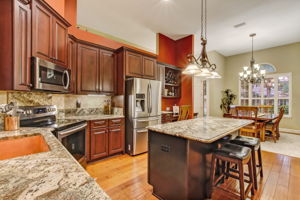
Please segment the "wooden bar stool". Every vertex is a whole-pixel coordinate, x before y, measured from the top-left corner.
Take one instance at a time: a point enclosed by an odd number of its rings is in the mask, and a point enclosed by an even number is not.
[[[254,196],[255,191],[253,186],[254,182],[251,155],[251,149],[247,147],[242,146],[229,143],[221,145],[221,148],[216,149],[213,153],[212,157],[211,170],[211,190],[212,188],[211,194],[215,190],[219,190],[230,194],[240,198],[242,200],[246,199],[250,191]],[[239,180],[240,190],[239,195],[236,194],[229,190],[220,187],[220,181],[227,177],[231,177],[235,179]],[[235,164],[239,167],[237,169],[228,169],[215,179],[216,171],[220,171],[216,168],[217,163],[219,160],[223,162],[229,163],[229,167],[231,164]],[[248,174],[244,173],[244,165],[248,165]],[[239,174],[238,176],[229,172],[233,171]],[[249,184],[245,190],[245,182]],[[245,174],[249,179],[250,180],[245,179]]]
[[[262,159],[261,152],[260,139],[256,138],[249,137],[243,136],[237,136],[236,138],[230,141],[230,143],[231,143],[243,146],[248,147],[251,149],[251,153],[253,169],[254,179],[254,186],[257,191],[258,187],[257,177],[259,173],[261,178],[262,176],[263,178],[263,172]],[[256,161],[258,156],[258,165]],[[257,158],[256,155],[256,151],[257,153]]]

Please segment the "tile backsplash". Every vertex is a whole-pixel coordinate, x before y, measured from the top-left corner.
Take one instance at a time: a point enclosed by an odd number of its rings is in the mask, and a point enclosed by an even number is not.
[[[111,100],[111,96],[97,95],[81,95],[59,94],[53,94],[42,92],[26,92],[4,91],[0,91],[0,104],[6,104],[10,102],[16,102],[18,106],[28,106],[51,105],[56,105],[58,109],[58,117],[62,118],[66,115],[100,114],[103,113],[103,108],[107,100]],[[122,109],[114,109],[116,113],[121,114]],[[76,108],[76,104],[77,100],[81,104],[80,108]],[[3,114],[0,118],[0,124],[3,123]]]

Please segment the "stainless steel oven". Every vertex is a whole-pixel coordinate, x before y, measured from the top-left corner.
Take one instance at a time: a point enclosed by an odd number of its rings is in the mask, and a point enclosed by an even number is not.
[[[42,90],[58,92],[69,92],[70,88],[70,70],[63,67],[39,58],[37,57],[32,57],[32,75],[33,89],[38,90]]]

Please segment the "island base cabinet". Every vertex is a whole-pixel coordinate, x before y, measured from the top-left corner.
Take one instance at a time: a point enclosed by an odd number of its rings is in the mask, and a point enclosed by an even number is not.
[[[217,146],[217,142],[208,144],[189,140],[183,138],[166,135],[152,131],[149,131],[149,136],[148,167],[148,183],[153,186],[153,194],[160,199],[179,199],[183,200],[188,199],[203,199],[210,198],[210,171],[212,152]]]

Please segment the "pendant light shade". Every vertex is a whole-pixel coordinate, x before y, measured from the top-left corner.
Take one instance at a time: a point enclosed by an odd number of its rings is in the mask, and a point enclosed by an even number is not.
[[[198,58],[191,54],[187,55],[188,62],[189,64],[188,65],[182,73],[184,74],[193,75],[198,77],[213,78],[221,78],[221,77],[216,71],[215,73],[216,68],[216,64],[211,64],[208,58],[207,51],[206,52],[207,38],[207,29],[206,31],[207,23],[207,0],[201,0],[201,40],[202,50]]]
[[[192,74],[200,73],[201,71],[198,66],[199,65],[193,64],[195,63],[190,63],[185,69],[182,73],[186,75],[194,75]]]

